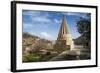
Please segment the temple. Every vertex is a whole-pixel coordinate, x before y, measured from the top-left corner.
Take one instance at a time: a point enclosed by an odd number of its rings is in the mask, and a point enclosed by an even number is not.
[[[71,36],[69,26],[68,28],[68,23],[65,16],[64,15],[62,22],[61,27],[60,25],[60,30],[58,34],[58,37],[55,43],[54,48],[55,49],[61,50],[60,49],[64,51],[65,50],[70,50],[74,48],[74,44]]]

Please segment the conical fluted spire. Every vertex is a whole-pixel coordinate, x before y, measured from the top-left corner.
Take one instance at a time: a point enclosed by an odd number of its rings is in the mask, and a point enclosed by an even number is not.
[[[68,23],[66,19],[66,16],[64,16],[62,22],[61,26],[58,36],[59,39],[62,35],[66,34],[69,34],[70,33],[69,30]]]
[[[66,19],[66,16],[64,16],[62,22],[58,36],[58,37],[54,46],[55,49],[59,49],[61,51],[60,49],[64,50],[62,51],[66,50],[70,50],[74,48],[74,44],[70,33],[69,30],[68,23]]]

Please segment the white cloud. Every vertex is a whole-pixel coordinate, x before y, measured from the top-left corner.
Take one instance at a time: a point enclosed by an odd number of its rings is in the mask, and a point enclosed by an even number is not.
[[[34,11],[28,10],[30,11],[25,11],[24,10],[23,15],[35,16],[40,15],[42,13],[38,11]]]
[[[81,13],[73,12],[67,12],[62,14],[67,15],[71,15],[81,17],[85,18],[86,16],[86,14],[85,13]]]
[[[60,21],[57,19],[51,19],[49,18],[50,16],[49,12],[42,12],[42,13],[39,11],[25,10],[23,11],[23,15],[26,15],[30,16],[31,21],[28,23],[37,24],[51,24],[49,25],[54,24],[59,24]]]
[[[23,23],[23,29],[27,31],[28,29],[28,31],[33,29],[34,25],[33,25],[30,23]]]
[[[62,20],[54,19],[54,23],[59,24],[61,21]]]
[[[50,19],[46,17],[39,16],[37,17],[33,17],[32,20],[34,22],[38,22],[47,23],[51,23],[51,20]]]
[[[46,32],[41,32],[40,35],[40,37],[45,39],[52,40],[53,40],[53,37],[49,34]]]
[[[68,12],[66,13],[62,13],[65,15],[78,15],[76,13]]]

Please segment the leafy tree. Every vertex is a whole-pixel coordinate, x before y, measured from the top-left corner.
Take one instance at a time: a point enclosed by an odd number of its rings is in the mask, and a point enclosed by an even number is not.
[[[81,42],[83,42],[83,45],[87,47],[88,48],[90,48],[90,44],[91,36],[90,37],[91,33],[91,21],[90,14],[87,14],[86,17],[82,18],[84,17],[80,17],[80,18],[77,23],[77,29],[80,34],[81,34],[82,38],[83,38]]]

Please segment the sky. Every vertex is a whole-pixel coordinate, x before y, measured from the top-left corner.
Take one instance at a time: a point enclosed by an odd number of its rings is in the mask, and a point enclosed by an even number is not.
[[[68,12],[63,12],[47,11],[42,11],[26,10],[22,10],[22,20],[23,28],[23,32],[27,32],[31,34],[45,39],[52,40],[56,40],[58,36],[59,30],[62,22],[63,16],[66,16],[67,23],[68,21],[69,30],[73,39],[74,39],[80,36],[80,35],[77,30],[76,24],[77,22],[80,18],[81,17],[86,18],[86,15],[89,13],[84,13]]]

